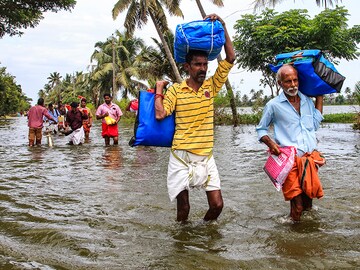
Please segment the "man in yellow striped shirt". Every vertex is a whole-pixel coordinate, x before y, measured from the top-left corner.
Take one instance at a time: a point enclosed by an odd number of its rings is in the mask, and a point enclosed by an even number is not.
[[[168,171],[167,183],[170,200],[177,199],[177,221],[184,222],[188,219],[190,209],[189,198],[189,187],[201,187],[206,191],[209,207],[204,217],[205,221],[216,220],[222,211],[223,203],[221,192],[219,175],[212,152],[214,141],[214,98],[221,89],[227,79],[228,74],[235,60],[235,55],[232,43],[223,20],[215,14],[210,14],[203,19],[219,20],[222,24],[225,32],[225,42],[224,46],[226,59],[220,62],[214,75],[206,80],[206,74],[208,67],[207,53],[203,51],[189,51],[184,67],[190,76],[180,84],[176,83],[169,87],[164,96],[163,91],[168,83],[167,81],[160,81],[156,83],[156,96],[155,100],[156,118],[160,120],[173,113],[176,113],[176,129],[171,150]]]

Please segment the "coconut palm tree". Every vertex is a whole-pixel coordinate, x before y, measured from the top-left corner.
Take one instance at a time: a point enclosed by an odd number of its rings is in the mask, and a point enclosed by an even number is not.
[[[51,75],[47,78],[48,80],[48,82],[51,87],[52,88],[61,82],[61,80],[62,76],[57,72],[54,72],[49,74]]]
[[[238,126],[237,107],[236,109],[235,99],[232,87],[228,79],[227,79],[225,83],[226,89],[227,89],[227,93],[230,99],[230,105],[232,112],[233,120],[233,124],[235,127]],[[206,15],[205,11],[201,3],[201,0],[196,0],[196,3],[200,11],[202,17],[204,18]],[[213,4],[219,7],[225,6],[224,5],[222,0],[221,0],[212,0]],[[221,55],[220,55],[216,58],[219,63],[222,59]]]
[[[127,38],[125,34],[118,31],[116,31],[114,35],[105,42],[97,42],[95,46],[96,47],[95,51],[91,57],[91,60],[97,63],[90,74],[92,86],[99,90],[100,89],[108,89],[113,88],[113,96],[117,97],[117,89],[121,88],[123,91],[123,97],[127,97],[128,93],[130,93],[135,96],[138,95],[136,91],[139,85],[143,88],[147,87],[136,79],[140,77],[140,68],[137,62],[135,61],[137,56],[144,46],[143,40],[138,38]],[[115,86],[111,85],[114,78]],[[96,95],[99,96],[100,92]]]
[[[95,45],[95,50],[91,56],[91,61],[96,63],[90,67],[89,79],[92,89],[98,91],[94,95],[98,98],[104,93],[109,91],[112,87],[112,81],[113,77],[112,72],[113,68],[112,61],[112,39],[108,39],[104,42],[99,41]],[[113,89],[113,94],[117,90]],[[97,99],[97,105],[98,101]]]
[[[86,96],[87,92],[86,89],[86,85],[84,85],[84,76],[82,72],[75,72],[75,74],[66,74],[64,79],[62,82],[62,90],[63,88],[62,96],[63,100],[61,100],[65,103],[70,103],[74,101],[78,100],[79,96]]]
[[[49,84],[51,88],[51,92],[55,91],[56,89],[57,93],[57,97],[58,101],[61,101],[61,92],[62,90],[60,86],[59,86],[61,82],[62,76],[57,72],[54,72],[49,74],[51,75],[47,78],[48,80],[48,84]]]
[[[164,79],[172,81],[176,81],[176,78],[170,63],[167,57],[163,44],[158,39],[152,38],[153,42],[155,43],[156,47],[149,46],[144,48],[138,56],[136,61],[141,65],[141,79],[147,80],[151,87],[155,85],[156,81]],[[174,35],[171,31],[167,31],[164,35],[164,37],[171,50],[172,55],[173,54],[174,42]],[[185,76],[186,74],[182,64],[177,64],[177,67],[181,76]]]
[[[168,45],[164,37],[164,33],[168,30],[168,26],[166,17],[163,6],[168,10],[169,14],[172,15],[183,17],[183,14],[179,6],[181,0],[118,0],[114,7],[112,11],[114,21],[120,13],[127,10],[127,12],[125,20],[124,25],[127,31],[127,35],[132,36],[134,32],[136,27],[140,28],[147,23],[148,17],[149,15],[153,22],[157,32],[160,38],[165,50],[176,78],[176,81],[180,83],[182,79],[176,65]]]
[[[38,92],[38,97],[41,98],[45,99],[46,95],[45,91],[42,89],[41,88]]]
[[[270,6],[275,7],[275,5],[279,4],[284,0],[255,0],[254,2],[255,4],[254,9],[261,9],[261,8]],[[339,1],[337,0],[315,0],[318,7],[319,6],[323,6],[326,8],[329,6],[333,6],[334,2],[336,5]],[[341,0],[340,0],[341,3],[343,1]]]
[[[127,38],[125,34],[118,31],[115,32],[117,39],[115,45],[115,61],[117,70],[116,71],[115,81],[118,86],[123,89],[122,96],[123,98],[127,98],[128,94],[136,96],[139,88],[146,88],[148,87],[138,80],[140,77],[140,72],[141,68],[136,60],[137,56],[145,46],[143,40],[139,38]]]

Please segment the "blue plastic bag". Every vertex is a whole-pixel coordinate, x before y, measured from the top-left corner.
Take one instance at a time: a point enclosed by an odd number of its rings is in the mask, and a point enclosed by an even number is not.
[[[130,139],[129,144],[131,146],[136,146],[141,145],[146,146],[150,146],[171,147],[173,138],[175,131],[175,113],[167,117],[162,120],[157,120],[155,116],[155,95],[153,92],[143,91],[139,91],[138,104],[138,112],[136,120],[134,127],[134,136]]]
[[[325,58],[320,50],[314,49],[316,50],[302,50],[286,53],[276,55],[276,65],[268,65],[273,72],[277,72],[282,65],[291,63],[297,69],[299,78],[299,91],[308,96],[315,96],[340,92],[342,86],[345,79],[336,69],[332,63]]]
[[[218,20],[212,21],[209,19],[205,20],[199,20],[177,25],[175,32],[174,51],[175,61],[179,63],[186,63],[186,56],[189,50],[197,50],[206,51],[208,54],[208,60],[210,61],[216,59],[221,52],[222,48],[225,43],[225,34],[224,29],[222,25]]]

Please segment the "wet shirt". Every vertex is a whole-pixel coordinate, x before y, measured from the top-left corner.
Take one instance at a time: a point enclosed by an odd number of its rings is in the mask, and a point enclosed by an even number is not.
[[[84,118],[80,111],[78,109],[74,112],[71,110],[68,111],[66,117],[66,121],[73,131],[74,130],[78,129],[83,126],[82,125],[83,118]]]
[[[229,72],[233,65],[224,60],[219,63],[218,67],[213,76],[205,80],[197,93],[184,81],[180,84],[176,83],[167,90],[163,103],[165,110],[168,116],[175,111],[176,115],[176,129],[172,145],[172,149],[177,150],[185,150],[198,155],[208,155],[212,150],[214,143],[214,125],[213,121],[214,115],[214,98],[221,89],[227,78]]]
[[[49,119],[52,119],[52,116],[50,115],[45,107],[39,105],[35,105],[29,109],[27,116],[28,118],[28,127],[33,128],[42,128],[43,126],[43,118],[44,116]]]
[[[102,115],[108,112],[110,117],[116,120],[124,114],[122,112],[118,105],[111,103],[109,105],[105,103],[103,103],[103,104],[99,106],[96,112],[96,115]],[[102,123],[106,123],[105,119],[102,119]]]
[[[274,124],[274,139],[281,147],[286,146],[294,146],[297,148],[300,155],[305,152],[312,152],[316,147],[316,137],[315,132],[319,127],[323,117],[319,110],[315,108],[313,100],[299,92],[298,93],[301,100],[300,103],[300,115],[295,109],[288,100],[283,91],[281,94],[268,102],[264,108],[262,117],[256,129],[258,135],[258,139],[268,134],[268,131],[270,124]]]

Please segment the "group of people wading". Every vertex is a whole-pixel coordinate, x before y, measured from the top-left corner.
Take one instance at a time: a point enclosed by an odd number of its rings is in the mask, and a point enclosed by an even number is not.
[[[156,118],[160,120],[176,111],[176,129],[169,157],[167,180],[168,193],[171,201],[177,200],[177,222],[187,222],[190,210],[189,193],[191,188],[197,187],[205,189],[209,207],[203,219],[205,221],[216,221],[223,209],[223,202],[220,177],[215,161],[213,152],[214,138],[214,98],[222,88],[235,61],[235,52],[224,21],[215,14],[210,14],[205,19],[217,20],[223,25],[225,33],[225,42],[224,47],[226,58],[219,62],[215,73],[207,79],[208,57],[205,51],[189,50],[184,67],[188,74],[188,78],[180,83],[175,83],[165,90],[168,81],[158,81],[156,85],[155,102]],[[290,200],[290,217],[294,222],[298,222],[303,212],[312,208],[312,198],[322,198],[323,192],[317,170],[317,162],[324,164],[324,160],[321,154],[316,151],[316,139],[315,132],[319,127],[322,120],[323,96],[315,97],[315,105],[312,99],[297,91],[299,84],[297,70],[291,65],[285,65],[277,72],[277,81],[283,92],[266,104],[260,122],[256,128],[259,142],[265,143],[273,155],[280,155],[280,147],[293,146],[298,150],[293,167],[284,183],[282,189],[285,200]],[[114,144],[118,144],[118,132],[117,125],[122,114],[120,108],[111,102],[110,94],[104,94],[105,103],[97,109],[96,118],[102,120],[102,134],[106,145],[110,145],[110,138],[114,139]],[[41,116],[41,121],[35,121],[31,109],[29,113],[29,144],[33,145],[36,136],[36,143],[40,144],[41,136],[38,130],[42,128],[42,117],[56,121],[42,105],[44,101],[40,98],[35,113]],[[66,114],[65,127],[70,126],[74,132],[84,129],[83,120],[92,118],[90,113],[85,114],[82,106],[78,107],[77,103],[71,103],[72,110]],[[269,137],[268,131],[271,123],[274,127],[274,138]],[[89,120],[88,127],[90,128],[93,121]],[[304,168],[304,161],[309,165]]]
[[[56,109],[51,102],[48,106],[48,110],[44,105],[44,98],[39,98],[36,106],[31,107],[27,114],[28,120],[29,133],[28,137],[29,141],[29,146],[40,145],[41,143],[44,125],[46,123],[45,133],[63,134],[68,137],[68,144],[73,145],[78,145],[89,142],[90,132],[93,122],[93,115],[90,109],[86,106],[87,102],[85,98],[81,98],[80,103],[74,101],[69,105],[63,105],[61,102]],[[112,98],[110,94],[104,94],[104,103],[100,105],[96,112],[96,118],[102,120],[102,135],[105,140],[106,145],[110,145],[110,138],[113,138],[113,143],[118,145],[118,123],[122,115],[121,110],[118,105],[112,103]],[[110,124],[108,121],[110,118]]]

